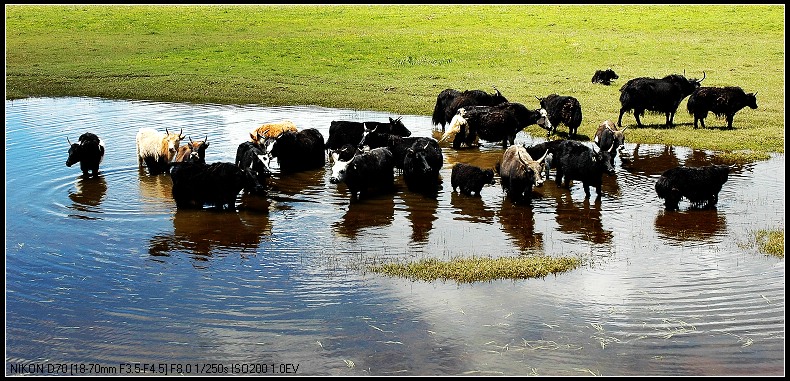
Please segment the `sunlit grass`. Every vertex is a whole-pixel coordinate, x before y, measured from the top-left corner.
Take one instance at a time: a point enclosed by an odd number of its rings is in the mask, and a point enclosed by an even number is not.
[[[646,114],[643,128],[636,128],[632,113],[623,116],[627,142],[684,146],[725,152],[754,151],[754,159],[767,152],[784,152],[785,47],[784,5],[517,5],[450,5],[320,5],[274,6],[265,5],[177,6],[64,5],[6,5],[6,99],[34,96],[94,96],[112,99],[140,99],[199,103],[280,105],[308,105],[389,112],[396,114],[431,115],[437,94],[446,88],[492,90],[495,85],[510,100],[536,108],[536,97],[555,93],[575,96],[582,103],[583,119],[579,134],[590,139],[603,119],[617,119],[619,112],[619,87],[629,79],[642,76],[659,77],[678,72],[697,79],[705,72],[704,86],[740,86],[747,92],[758,92],[758,110],[744,109],[735,116],[733,129],[724,129],[725,122],[710,115],[704,129],[694,129],[684,99],[677,111],[675,128],[663,128],[663,115]],[[621,76],[610,86],[590,83],[594,71],[611,67]],[[538,126],[527,130],[535,136],[546,134]],[[721,30],[739,31],[722,38]]]
[[[511,257],[489,258],[485,257],[457,258],[446,261],[431,258],[414,262],[400,263],[392,263],[368,266],[368,270],[386,275],[406,278],[413,280],[431,281],[436,280],[451,280],[461,283],[468,283],[501,279],[515,279],[542,278],[550,274],[556,274],[572,270],[581,265],[581,259],[566,257],[556,258],[544,256],[530,256],[528,257]]]
[[[775,256],[783,259],[785,250],[784,246],[785,242],[784,235],[784,230],[758,230],[755,234],[758,250],[762,253]]]

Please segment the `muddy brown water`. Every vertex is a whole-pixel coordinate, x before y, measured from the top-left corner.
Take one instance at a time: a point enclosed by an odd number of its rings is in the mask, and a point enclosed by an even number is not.
[[[193,374],[262,372],[307,375],[682,375],[784,375],[785,337],[784,260],[758,253],[753,236],[758,229],[785,229],[785,155],[738,167],[723,187],[717,209],[692,211],[684,201],[677,212],[666,212],[653,187],[661,172],[676,165],[704,165],[715,160],[710,152],[685,148],[627,143],[615,162],[616,175],[604,178],[602,198],[585,199],[581,184],[558,189],[552,179],[536,190],[532,205],[513,205],[498,185],[484,187],[480,198],[454,193],[449,185],[450,169],[458,161],[493,168],[503,149],[489,142],[479,149],[443,149],[442,189],[433,198],[409,192],[399,178],[397,191],[351,204],[343,186],[329,183],[330,167],[272,179],[271,197],[239,196],[239,212],[177,210],[170,194],[171,184],[167,175],[151,177],[137,167],[134,139],[140,127],[183,131],[194,139],[209,135],[208,161],[233,161],[236,149],[252,128],[264,123],[288,118],[302,128],[316,127],[326,138],[331,120],[384,121],[393,114],[306,106],[280,107],[204,105],[83,98],[33,98],[6,102],[6,374],[47,372],[46,364],[66,364],[79,371],[121,375],[157,369]],[[586,265],[568,272],[543,278],[458,284],[451,281],[426,282],[387,277],[365,271],[364,264],[432,258],[533,255],[580,256]],[[86,130],[102,137],[108,150],[98,179],[82,179],[78,167],[66,168],[67,137],[73,141]],[[428,116],[402,116],[415,136],[437,136]],[[517,143],[535,144],[544,138],[519,133]]]

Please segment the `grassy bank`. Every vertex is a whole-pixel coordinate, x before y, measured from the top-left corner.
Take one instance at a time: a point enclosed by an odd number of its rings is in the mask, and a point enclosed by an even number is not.
[[[705,86],[741,86],[748,92],[758,92],[758,110],[744,109],[735,116],[735,129],[724,130],[725,120],[709,116],[707,130],[694,130],[683,101],[679,108],[674,129],[662,129],[663,116],[647,114],[644,128],[629,128],[629,142],[662,143],[725,151],[784,152],[784,6],[402,6],[6,6],[6,99],[37,96],[93,96],[120,99],[141,99],[232,104],[307,105],[384,111],[399,114],[430,115],[438,93],[445,88],[491,90],[495,84],[509,100],[537,107],[536,97],[556,93],[576,96],[583,106],[584,120],[578,132],[589,139],[600,121],[617,118],[619,111],[619,87],[629,78],[684,73],[698,79],[706,72]],[[611,87],[589,82],[594,71],[611,67],[621,76]],[[624,115],[624,125],[635,126],[633,114]],[[527,132],[544,134],[537,126]]]

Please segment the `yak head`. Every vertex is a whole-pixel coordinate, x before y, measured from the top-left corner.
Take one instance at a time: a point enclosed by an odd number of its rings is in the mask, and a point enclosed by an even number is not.
[[[592,146],[592,160],[596,169],[600,169],[601,171],[610,175],[615,175],[615,170],[613,165],[613,161],[614,144],[605,150],[599,148],[594,143]]]
[[[549,154],[548,149],[540,159],[534,161],[527,152],[526,156],[526,160],[522,154],[522,149],[518,149],[517,155],[522,164],[524,165],[528,172],[532,172],[532,175],[534,186],[540,187],[544,183],[544,179],[542,175],[544,171],[545,167],[545,160]]]
[[[168,161],[172,161],[172,159],[175,155],[177,151],[181,141],[186,137],[182,134],[183,130],[182,128],[178,134],[170,133],[166,127],[165,133],[165,137],[163,141],[162,156],[168,157]]]
[[[757,92],[753,93],[750,93],[746,94],[746,106],[750,107],[752,109],[757,109],[758,107],[756,102],[756,98]]]

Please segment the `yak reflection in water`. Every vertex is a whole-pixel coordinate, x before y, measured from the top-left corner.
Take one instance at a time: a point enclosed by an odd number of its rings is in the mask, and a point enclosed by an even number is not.
[[[99,207],[106,194],[108,188],[106,180],[103,175],[99,174],[94,177],[88,177],[80,176],[75,184],[75,189],[72,193],[71,189],[68,196],[73,203],[70,208],[82,212],[93,212],[100,213]],[[78,218],[89,218],[84,216],[74,216]]]
[[[717,235],[724,235],[726,232],[726,218],[724,214],[719,214],[715,207],[710,209],[692,209],[685,211],[672,211],[660,210],[655,220],[655,225],[656,231],[661,237],[665,238],[671,243],[681,244],[685,241],[690,240],[708,240]]]
[[[640,152],[640,144],[636,144],[632,152],[625,150],[620,154],[622,167],[632,174],[641,174],[649,176],[662,174],[666,170],[679,166],[679,160],[676,154],[674,146],[664,145],[662,150],[658,151],[655,150],[646,152]]]
[[[149,248],[149,254],[155,256],[167,256],[177,252],[184,252],[194,255],[196,260],[204,260],[218,253],[224,252],[231,253],[255,253],[263,237],[271,236],[272,226],[268,215],[259,211],[241,210],[239,212],[217,211],[210,209],[177,209],[173,217],[173,232],[154,236],[150,239]]]
[[[437,210],[439,204],[437,195],[433,194],[426,194],[410,192],[407,191],[400,196],[405,204],[412,230],[411,239],[412,243],[423,243],[427,241],[429,234],[433,228],[434,221],[438,219]]]
[[[613,236],[613,232],[603,228],[601,211],[602,199],[597,196],[591,203],[591,198],[585,198],[584,200],[575,202],[572,198],[570,192],[563,192],[555,195],[555,199],[557,206],[556,219],[559,229],[564,232],[577,236],[584,240],[598,244],[607,244],[611,243]]]
[[[354,238],[364,229],[391,225],[393,221],[395,205],[393,196],[384,194],[370,197],[352,202],[348,203],[348,208],[341,220],[332,223],[332,229],[337,233],[348,238]]]
[[[535,233],[535,222],[533,208],[531,205],[525,205],[511,202],[509,199],[504,199],[499,210],[498,218],[504,232],[511,236],[514,242],[519,246],[522,251],[536,251],[541,252],[544,250],[543,233]]]
[[[455,191],[450,193],[450,205],[454,208],[453,212],[454,220],[466,221],[476,223],[480,223],[489,224],[493,223],[494,213],[493,209],[487,208],[482,197],[468,196]]]

